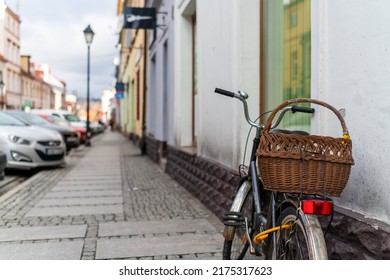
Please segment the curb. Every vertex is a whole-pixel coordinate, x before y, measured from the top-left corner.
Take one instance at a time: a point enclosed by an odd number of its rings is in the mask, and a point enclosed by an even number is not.
[[[18,185],[5,193],[1,196],[0,197],[0,203],[1,203],[18,192],[23,188],[30,184],[33,181],[40,175],[41,171],[39,171],[39,172],[33,175],[33,176],[22,182]]]

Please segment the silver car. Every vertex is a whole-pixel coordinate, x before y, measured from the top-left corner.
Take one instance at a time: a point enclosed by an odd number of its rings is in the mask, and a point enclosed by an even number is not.
[[[16,110],[6,110],[5,113],[15,118],[28,125],[33,126],[37,126],[57,131],[61,134],[65,143],[68,152],[72,148],[78,147],[80,143],[79,142],[79,136],[77,132],[69,127],[60,126],[51,123],[45,119],[37,115]]]
[[[58,166],[65,163],[66,146],[60,133],[48,129],[26,125],[18,120],[0,111],[0,150],[6,154],[7,158],[7,163],[6,168],[21,169],[33,169],[39,167]]]

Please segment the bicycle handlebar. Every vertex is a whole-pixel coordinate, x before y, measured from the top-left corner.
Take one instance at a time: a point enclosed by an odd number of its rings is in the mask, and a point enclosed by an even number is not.
[[[316,109],[307,107],[303,107],[295,106],[295,105],[291,107],[291,110],[294,114],[295,112],[308,113],[312,114],[316,111],[314,110]]]
[[[234,98],[235,97],[235,93],[222,89],[218,88],[215,88],[215,93],[216,93],[230,97]]]
[[[234,98],[236,98],[243,102],[244,108],[244,113],[247,121],[250,125],[255,127],[258,128],[262,128],[265,126],[260,124],[259,124],[252,121],[251,120],[249,116],[249,112],[246,100],[248,96],[245,92],[241,91],[240,90],[238,95],[232,92],[219,88],[215,88],[215,93]],[[272,126],[272,129],[277,127],[280,123],[282,119],[286,112],[291,111],[294,113],[297,112],[314,114],[315,110],[314,108],[302,107],[294,105],[294,106],[284,108],[281,112],[276,121]]]

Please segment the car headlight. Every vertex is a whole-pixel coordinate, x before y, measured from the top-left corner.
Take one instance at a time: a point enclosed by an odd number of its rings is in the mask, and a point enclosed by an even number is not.
[[[11,151],[11,155],[14,160],[20,162],[32,162],[32,159],[27,156],[20,153],[19,152]]]
[[[30,145],[32,142],[30,140],[14,135],[9,135],[8,137],[10,141],[17,144],[26,145]]]

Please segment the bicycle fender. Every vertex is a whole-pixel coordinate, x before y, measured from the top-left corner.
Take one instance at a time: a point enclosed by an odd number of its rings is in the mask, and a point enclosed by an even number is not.
[[[239,190],[237,192],[230,209],[231,212],[239,212],[241,209],[246,197],[249,192],[251,192],[252,186],[250,181],[246,180],[240,185],[240,186]],[[225,240],[231,241],[234,237],[235,227],[225,226],[224,232],[224,236]]]

